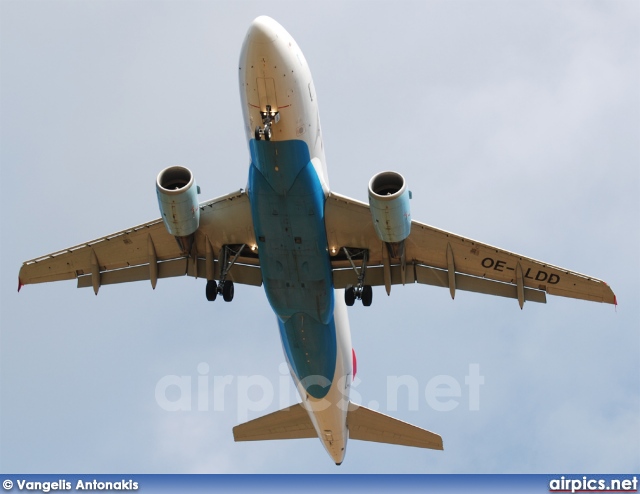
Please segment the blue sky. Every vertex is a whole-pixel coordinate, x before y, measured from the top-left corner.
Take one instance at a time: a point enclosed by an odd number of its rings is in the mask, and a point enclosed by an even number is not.
[[[639,198],[640,164],[640,8],[636,2],[366,2],[175,2],[3,2],[0,6],[0,154],[2,197],[0,277],[0,468],[6,472],[195,472],[430,473],[627,472],[640,470]],[[233,303],[206,303],[202,279],[161,279],[155,292],[147,283],[103,287],[98,297],[71,282],[27,287],[17,295],[17,273],[23,261],[159,217],[153,182],[160,169],[177,163],[193,169],[205,199],[225,194],[246,185],[249,155],[243,136],[237,81],[237,59],[250,20],[263,13],[272,16],[293,34],[311,66],[319,101],[331,186],[334,191],[365,201],[368,178],[384,169],[395,169],[406,177],[413,193],[412,216],[424,223],[606,280],[618,295],[618,308],[549,296],[547,305],[527,304],[522,312],[515,301],[460,292],[452,302],[447,290],[424,286],[394,287],[391,297],[376,289],[372,308],[354,307],[350,311],[353,344],[358,356],[358,391],[364,405],[377,401],[382,411],[443,435],[444,453],[350,441],[345,463],[336,469],[317,440],[234,444],[231,429],[245,413],[250,419],[279,408],[280,393],[265,412],[246,411],[247,403],[260,401],[260,391],[242,388],[257,375],[281,389],[283,356],[276,323],[261,288],[237,287]],[[157,383],[170,375],[189,377],[194,385],[191,411],[166,412],[154,398]],[[198,411],[196,385],[199,363],[208,364],[208,395],[213,401],[215,381],[231,375],[223,410]],[[424,391],[440,375],[461,384],[455,409],[441,412],[430,405]],[[420,391],[416,411],[401,392],[396,410],[388,410],[387,381],[409,375]],[[478,410],[471,410],[465,377],[476,363],[484,377]]]

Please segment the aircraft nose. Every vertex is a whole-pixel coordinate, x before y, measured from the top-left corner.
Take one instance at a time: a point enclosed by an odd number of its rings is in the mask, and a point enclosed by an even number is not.
[[[252,43],[266,44],[273,43],[278,37],[278,32],[281,27],[275,20],[267,16],[260,16],[253,21],[248,31],[247,37],[249,42]]]

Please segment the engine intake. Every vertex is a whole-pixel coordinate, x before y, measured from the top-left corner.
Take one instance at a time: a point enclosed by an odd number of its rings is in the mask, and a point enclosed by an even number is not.
[[[401,242],[409,236],[411,227],[410,201],[410,192],[407,188],[404,177],[398,173],[390,171],[386,171],[373,176],[369,183],[369,203],[375,230],[379,238],[386,243],[396,243]]]
[[[197,196],[199,191],[192,173],[189,169],[179,166],[172,166],[161,171],[157,177],[156,189],[160,211],[165,225],[169,233],[177,237],[186,237],[191,235],[199,228],[200,211]]]

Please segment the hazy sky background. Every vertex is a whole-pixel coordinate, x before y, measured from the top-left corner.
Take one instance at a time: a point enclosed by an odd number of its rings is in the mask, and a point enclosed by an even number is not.
[[[640,4],[635,1],[597,2],[141,2],[5,2],[0,3],[1,233],[1,378],[0,469],[5,472],[43,473],[122,472],[310,472],[349,473],[636,472],[640,470],[640,368],[639,255],[640,209]],[[97,297],[69,282],[27,286],[17,295],[17,273],[23,261],[159,217],[153,181],[163,167],[179,164],[192,168],[206,200],[246,186],[249,155],[243,136],[237,77],[240,47],[251,20],[262,13],[274,17],[296,38],[311,67],[318,96],[332,190],[365,201],[368,179],[379,170],[394,169],[405,175],[413,192],[412,216],[422,222],[608,281],[618,296],[619,307],[549,296],[547,305],[528,303],[521,312],[516,301],[462,292],[452,301],[447,290],[425,286],[393,287],[391,298],[375,288],[373,306],[350,308],[353,344],[358,356],[358,392],[365,406],[375,399],[381,411],[443,435],[445,452],[350,441],[344,465],[335,467],[318,440],[234,443],[231,429],[242,419],[241,376],[264,375],[275,386],[276,398],[267,411],[248,413],[250,419],[278,409],[283,356],[275,319],[260,288],[237,286],[234,303],[205,301],[204,281],[187,278],[160,280],[154,292],[148,282],[103,287]],[[192,411],[165,412],[154,399],[157,382],[169,375],[190,376],[194,386]],[[424,395],[428,382],[443,374],[461,383],[459,406],[448,412],[433,410]],[[410,410],[406,392],[400,392],[398,410],[387,408],[387,377],[409,375],[419,384],[418,410]],[[465,377],[473,363],[484,377],[478,411],[471,411]],[[199,363],[208,364],[210,411],[198,411],[196,384]],[[222,411],[213,410],[214,376],[233,376]],[[261,399],[254,388],[248,398]]]

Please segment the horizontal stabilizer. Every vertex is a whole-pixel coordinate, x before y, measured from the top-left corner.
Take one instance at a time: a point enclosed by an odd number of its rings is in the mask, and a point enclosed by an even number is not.
[[[350,403],[347,419],[350,439],[417,447],[439,450],[443,450],[443,444],[441,436],[426,430],[356,404]]]
[[[347,418],[347,423],[350,439],[424,448],[439,450],[443,449],[442,436],[356,404],[350,403]],[[288,439],[317,438],[317,434],[306,410],[301,403],[233,427],[234,441],[250,441]]]
[[[300,403],[239,425],[233,428],[234,441],[251,441],[285,439],[316,438],[317,434],[306,410]]]

